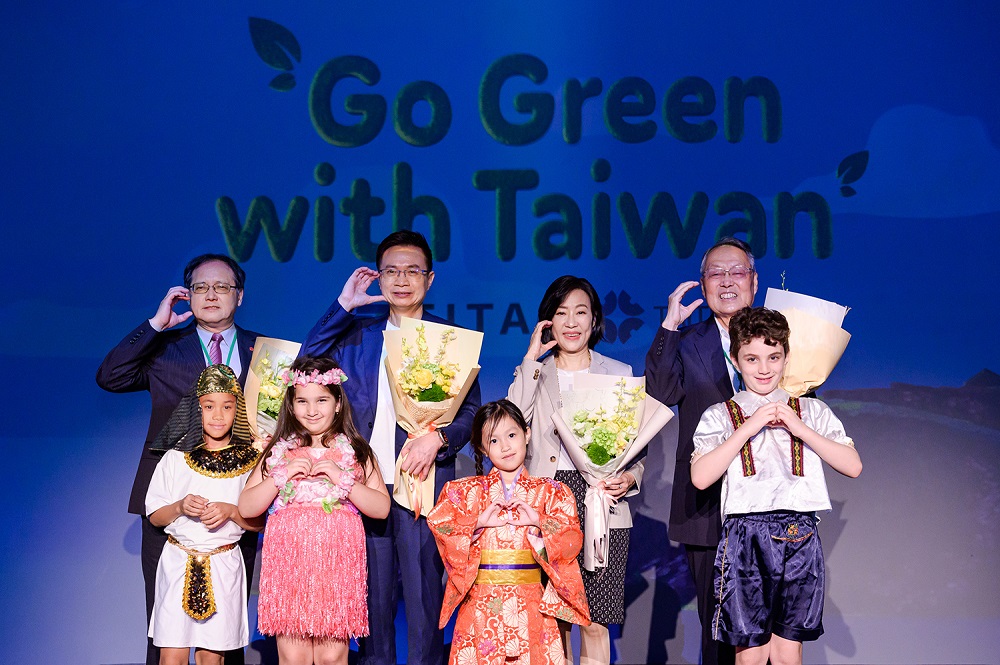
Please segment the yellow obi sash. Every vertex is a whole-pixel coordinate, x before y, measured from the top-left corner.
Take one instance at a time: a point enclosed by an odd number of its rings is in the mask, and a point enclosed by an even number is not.
[[[475,584],[510,585],[537,584],[541,582],[541,569],[528,548],[518,550],[483,550]]]

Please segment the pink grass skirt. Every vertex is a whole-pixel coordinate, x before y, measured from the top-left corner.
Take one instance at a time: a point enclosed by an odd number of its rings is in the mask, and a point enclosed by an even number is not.
[[[345,640],[369,635],[367,604],[367,569],[364,530],[360,516],[350,509],[336,509],[329,515],[319,507],[288,506],[269,516],[264,534],[258,607],[259,630],[262,634]]]

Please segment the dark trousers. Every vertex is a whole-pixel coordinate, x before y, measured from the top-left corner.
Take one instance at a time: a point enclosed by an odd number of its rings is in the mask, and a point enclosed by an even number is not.
[[[383,521],[364,517],[368,562],[368,599],[370,636],[359,641],[359,665],[396,665],[396,641],[394,621],[398,603],[397,580],[401,576],[406,619],[408,651],[407,664],[412,665],[444,665],[443,631],[438,626],[443,599],[443,564],[425,518],[421,517],[415,522],[413,514],[392,501],[389,516]]]
[[[145,588],[147,628],[151,618],[155,596],[155,579],[159,559],[167,540],[167,534],[163,529],[152,525],[146,516],[141,516],[141,548],[140,555]],[[259,534],[255,532],[246,532],[238,543],[243,554],[247,578],[247,595],[248,599],[253,576]],[[159,648],[154,645],[152,638],[147,637],[146,665],[159,665]],[[244,653],[243,648],[225,652],[225,665],[244,665]]]
[[[735,650],[732,646],[714,640],[712,636],[712,622],[716,605],[714,580],[715,568],[716,547],[685,545],[688,564],[694,579],[697,597],[698,612],[701,625],[701,664],[706,665],[733,665],[735,661]]]

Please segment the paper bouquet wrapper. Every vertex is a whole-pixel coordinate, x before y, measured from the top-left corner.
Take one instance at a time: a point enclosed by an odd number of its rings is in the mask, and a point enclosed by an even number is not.
[[[259,400],[263,383],[268,380],[267,376],[260,375],[257,371],[260,359],[266,355],[270,361],[269,368],[274,368],[281,364],[287,366],[296,358],[301,347],[301,343],[280,339],[264,337],[258,337],[255,342],[245,386],[244,393],[249,423],[256,441],[275,434],[276,422],[274,418],[258,409]]]
[[[386,366],[397,423],[413,438],[426,434],[451,423],[464,401],[480,370],[479,359],[482,345],[483,333],[448,325],[403,317],[398,330],[384,330],[386,349]],[[396,379],[402,364],[402,342],[404,338],[412,348],[416,348],[417,328],[423,324],[425,339],[433,357],[440,345],[442,335],[451,329],[457,336],[448,345],[444,361],[457,363],[459,369],[453,382],[461,387],[456,396],[440,402],[419,402],[404,392]],[[434,505],[435,469],[433,465],[423,481],[401,470],[402,456],[396,462],[393,497],[398,504],[414,512],[415,518],[422,514],[426,517]]]
[[[574,390],[563,394],[563,409],[552,414],[552,419],[560,439],[569,456],[588,484],[584,502],[586,513],[584,521],[584,568],[590,571],[607,566],[609,546],[609,522],[611,505],[617,502],[596,486],[603,480],[619,474],[643,451],[652,439],[674,415],[669,408],[647,395],[639,406],[641,416],[637,435],[621,454],[603,465],[593,464],[580,444],[570,425],[574,413],[582,409],[591,410],[603,405],[607,411],[613,409],[617,399],[614,395],[618,382],[625,378],[627,389],[646,384],[644,377],[622,377],[607,375],[578,375],[574,381]]]
[[[798,293],[769,288],[765,300],[765,307],[779,311],[787,318],[790,330],[790,350],[781,385],[792,397],[799,397],[820,386],[825,382],[841,358],[852,336],[841,327],[849,308],[834,303]]]

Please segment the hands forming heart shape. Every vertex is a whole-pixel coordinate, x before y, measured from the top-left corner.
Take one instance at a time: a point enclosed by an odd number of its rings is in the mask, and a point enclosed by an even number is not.
[[[478,522],[478,527],[495,527],[507,525],[524,526],[539,526],[539,515],[530,505],[517,497],[508,501],[502,500],[491,503],[480,516]]]
[[[303,479],[317,479],[324,478],[328,479],[332,482],[337,482],[343,470],[334,462],[328,459],[312,460],[305,458],[296,458],[291,460],[287,463],[288,477],[289,480],[298,478]]]

